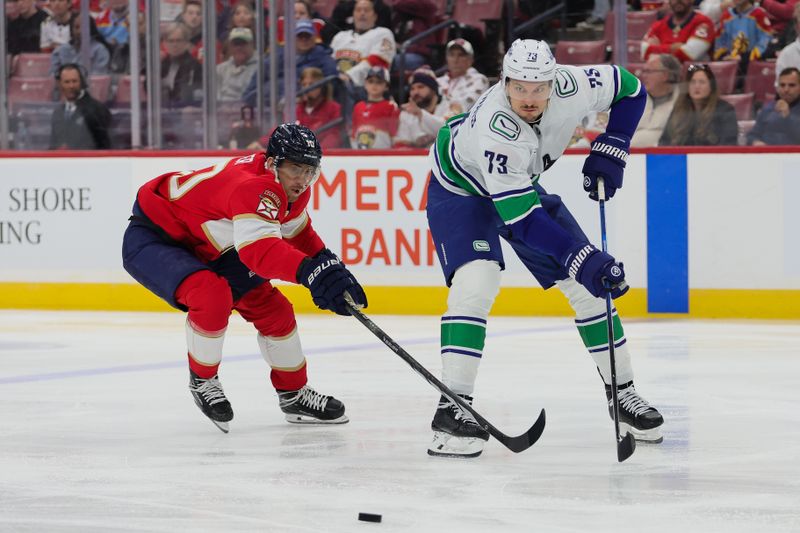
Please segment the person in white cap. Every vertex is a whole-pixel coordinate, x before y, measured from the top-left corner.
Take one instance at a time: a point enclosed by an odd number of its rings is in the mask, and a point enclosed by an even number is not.
[[[216,66],[218,100],[225,102],[237,102],[242,99],[244,92],[257,68],[258,60],[254,53],[254,43],[252,29],[234,26],[229,33],[228,39],[230,58]]]
[[[499,239],[505,239],[525,266],[545,289],[556,284],[574,309],[576,327],[605,384],[606,398],[611,401],[611,382],[605,297],[619,298],[628,290],[623,267],[615,258],[593,246],[560,198],[549,194],[538,184],[539,178],[563,153],[581,119],[591,111],[610,111],[607,131],[596,138],[582,168],[583,184],[591,199],[599,199],[598,181],[602,178],[608,199],[621,187],[631,139],[645,106],[646,91],[638,79],[625,69],[614,65],[558,66],[547,42],[517,39],[504,57],[500,81],[483,94],[468,113],[453,117],[441,128],[430,152],[432,174],[428,188],[427,218],[449,293],[446,310],[441,320],[442,382],[470,403],[485,342],[488,314],[499,291],[504,261]],[[613,312],[621,431],[630,431],[637,440],[660,442],[663,417],[635,391],[630,356],[621,323]],[[453,402],[442,396],[431,425],[435,435],[428,449],[430,455],[468,457],[479,456],[490,434]]]
[[[468,111],[481,95],[489,88],[488,78],[472,67],[474,60],[474,50],[470,42],[462,38],[458,38],[448,42],[446,49],[447,72],[438,79],[441,95],[450,105],[450,116]]]

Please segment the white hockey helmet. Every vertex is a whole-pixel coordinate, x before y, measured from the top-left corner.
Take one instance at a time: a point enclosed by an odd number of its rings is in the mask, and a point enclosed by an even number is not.
[[[504,82],[509,79],[532,82],[539,82],[552,81],[555,77],[557,64],[548,44],[543,41],[528,39],[517,39],[511,45],[503,59],[502,78]]]

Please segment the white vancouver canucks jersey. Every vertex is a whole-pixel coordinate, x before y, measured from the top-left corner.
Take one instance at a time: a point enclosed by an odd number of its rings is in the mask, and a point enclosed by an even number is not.
[[[433,174],[443,187],[456,194],[485,196],[492,199],[502,219],[509,225],[521,220],[541,204],[532,184],[566,149],[577,125],[590,111],[605,111],[622,98],[639,94],[640,81],[624,69],[613,65],[595,65],[591,66],[558,66],[549,104],[538,123],[532,125],[525,122],[511,109],[502,81],[494,85],[482,95],[468,113],[453,117],[440,130],[430,153]]]

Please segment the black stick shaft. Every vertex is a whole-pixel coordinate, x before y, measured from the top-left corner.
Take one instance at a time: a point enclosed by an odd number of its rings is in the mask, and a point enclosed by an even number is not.
[[[620,436],[619,398],[617,386],[615,351],[615,338],[612,309],[612,297],[609,291],[606,295],[607,332],[610,364],[612,405],[615,431],[619,463],[631,456],[635,446],[632,435]],[[608,253],[605,208],[605,193],[604,182],[601,177],[598,181],[598,194],[600,218],[601,240],[602,251]]]

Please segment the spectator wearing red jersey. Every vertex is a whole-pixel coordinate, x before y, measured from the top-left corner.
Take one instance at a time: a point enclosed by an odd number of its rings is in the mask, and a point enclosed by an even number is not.
[[[398,130],[400,110],[395,102],[387,97],[387,92],[389,84],[389,74],[387,69],[382,67],[371,67],[367,73],[364,84],[367,95],[367,100],[358,102],[353,109],[352,118],[351,147],[361,149],[386,149],[392,147],[392,140]]]
[[[715,34],[713,24],[710,18],[693,9],[691,0],[669,0],[671,14],[655,22],[644,36],[641,47],[642,57],[646,60],[653,54],[667,53],[673,55],[682,61],[694,61],[706,58],[714,41]]]
[[[332,87],[329,83],[321,87],[316,88],[300,96],[296,110],[296,117],[299,124],[307,127],[316,133],[323,150],[340,148],[342,144],[341,125],[331,127],[320,133],[316,131],[342,116],[340,105],[332,99],[333,91]],[[304,89],[323,79],[324,75],[321,69],[314,67],[307,67],[302,71],[300,82],[302,88]]]
[[[793,12],[795,7],[800,2],[797,0],[761,0],[760,5],[768,14],[772,25],[774,34],[780,36],[792,22]]]

